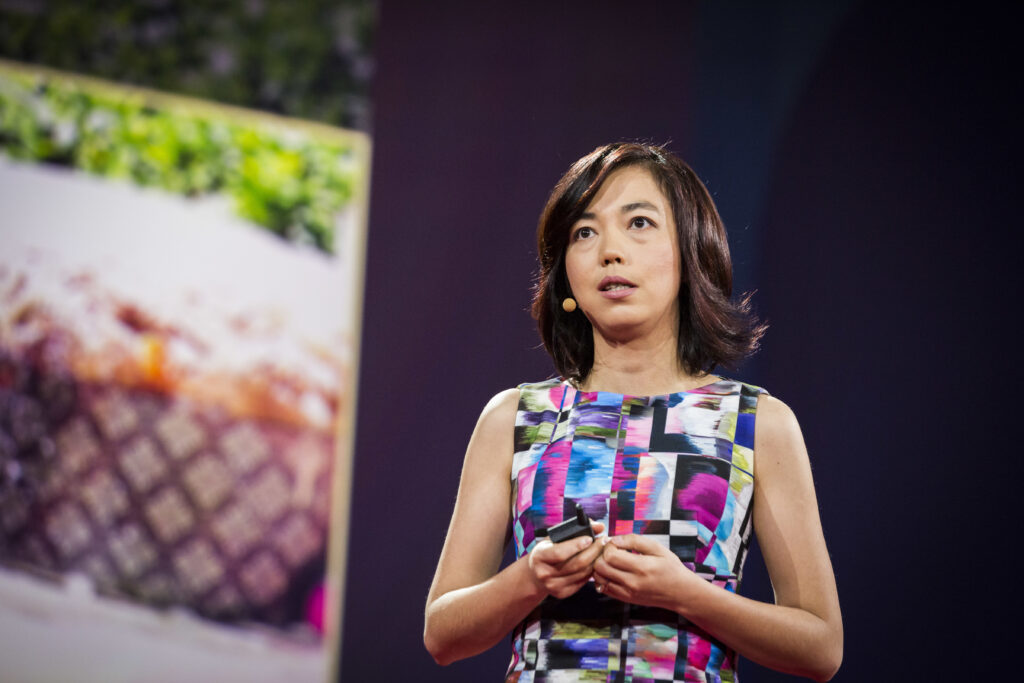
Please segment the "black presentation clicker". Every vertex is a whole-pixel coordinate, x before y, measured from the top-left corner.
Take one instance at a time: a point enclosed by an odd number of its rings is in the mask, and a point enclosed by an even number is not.
[[[557,543],[574,538],[582,536],[587,536],[594,537],[590,522],[580,503],[575,503],[575,515],[547,529],[547,535],[553,543]]]

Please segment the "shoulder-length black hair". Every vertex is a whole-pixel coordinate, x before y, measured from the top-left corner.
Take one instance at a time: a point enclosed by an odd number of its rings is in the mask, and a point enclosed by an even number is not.
[[[572,227],[586,209],[608,176],[615,170],[631,166],[641,166],[650,172],[672,207],[682,266],[678,296],[679,321],[677,355],[680,367],[690,374],[704,374],[719,365],[732,365],[755,351],[766,328],[750,311],[750,294],[732,302],[732,266],[724,225],[706,188],[687,163],[660,146],[622,142],[602,146],[575,162],[555,186],[540,217],[537,234],[540,268],[534,287],[532,311],[545,346],[562,376],[582,383],[592,369],[594,348],[591,324],[581,312],[565,313],[560,303],[571,294],[565,269],[565,255]]]

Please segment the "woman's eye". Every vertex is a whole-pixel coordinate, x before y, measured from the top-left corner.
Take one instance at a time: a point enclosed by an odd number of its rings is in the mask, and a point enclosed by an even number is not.
[[[644,217],[637,217],[632,219],[629,227],[636,228],[641,228],[651,227],[654,225],[651,221]]]
[[[573,241],[575,241],[588,238],[592,236],[593,232],[592,228],[586,227],[582,227],[577,229],[573,235]]]

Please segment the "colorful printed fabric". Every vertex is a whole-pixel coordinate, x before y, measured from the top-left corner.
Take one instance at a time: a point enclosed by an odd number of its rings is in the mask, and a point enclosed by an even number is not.
[[[761,388],[725,379],[689,391],[654,397],[637,397],[605,392],[581,392],[559,379],[520,386],[521,396],[516,420],[513,468],[513,528],[517,557],[529,552],[537,541],[536,533],[571,516],[578,501],[591,519],[604,522],[611,535],[641,533],[669,547],[690,570],[726,590],[736,592],[750,537],[753,487],[753,444],[756,404]],[[568,599],[547,598],[513,633],[513,657],[506,680],[522,683],[585,681],[622,682],[735,681],[736,653],[673,611],[624,603],[600,594],[590,582]]]

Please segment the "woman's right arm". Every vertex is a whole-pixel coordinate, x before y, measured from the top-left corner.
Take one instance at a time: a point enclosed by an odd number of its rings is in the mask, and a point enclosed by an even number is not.
[[[600,551],[600,544],[591,544],[589,539],[576,538],[559,544],[539,543],[532,552],[498,572],[506,544],[511,512],[511,472],[515,418],[520,391],[512,389],[496,395],[482,412],[468,446],[452,519],[427,601],[425,613],[424,643],[435,660],[442,665],[482,652],[499,642],[549,594],[564,597],[576,592],[589,578],[593,563]]]

